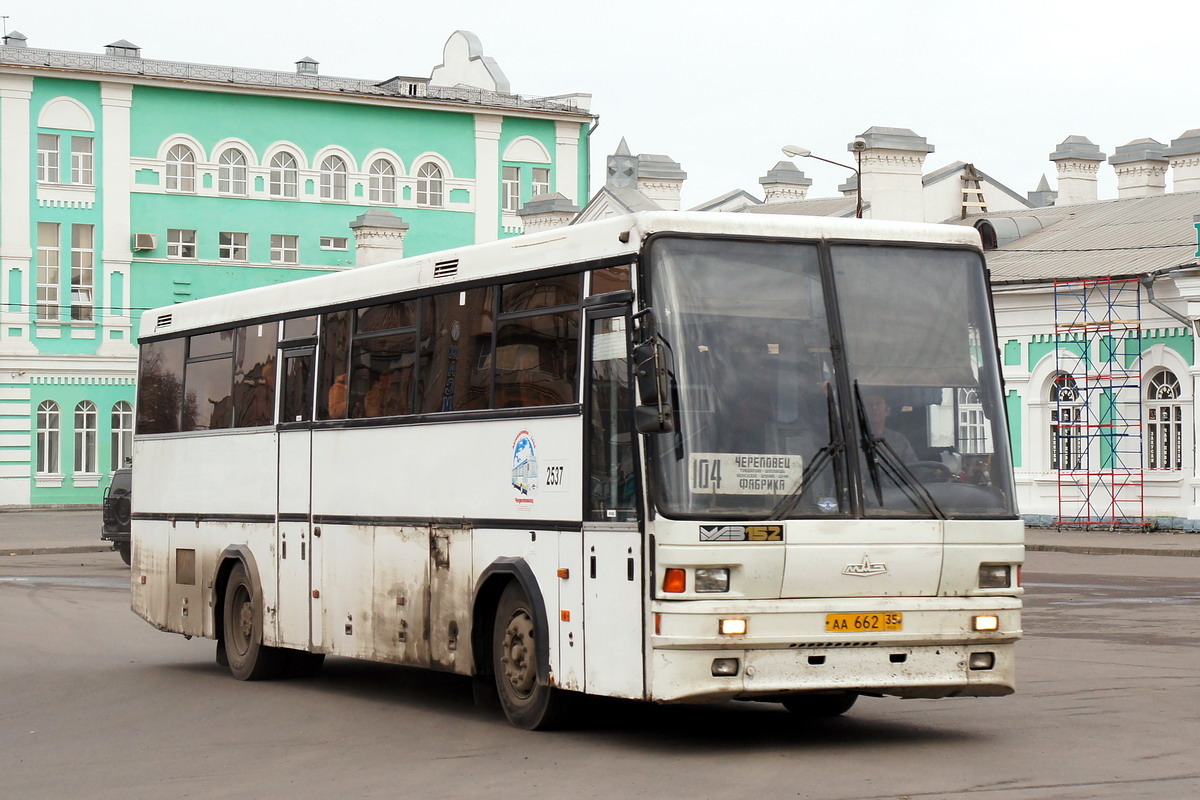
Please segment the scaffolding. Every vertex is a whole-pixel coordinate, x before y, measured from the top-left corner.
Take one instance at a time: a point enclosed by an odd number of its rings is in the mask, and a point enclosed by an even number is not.
[[[1141,285],[1137,279],[1103,278],[1054,282],[1055,309],[1055,373],[1051,401],[1051,468],[1058,473],[1058,527],[1143,528],[1148,524],[1144,512]]]

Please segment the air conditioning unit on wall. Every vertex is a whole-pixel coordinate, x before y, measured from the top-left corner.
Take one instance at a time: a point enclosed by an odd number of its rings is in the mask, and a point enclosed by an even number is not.
[[[134,233],[132,248],[135,251],[153,250],[157,247],[156,235],[152,233]]]

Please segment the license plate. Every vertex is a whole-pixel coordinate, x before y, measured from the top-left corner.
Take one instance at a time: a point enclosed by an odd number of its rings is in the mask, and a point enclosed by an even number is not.
[[[841,614],[826,614],[826,632],[861,632],[884,631],[897,631],[902,630],[902,613],[888,612],[873,612],[869,613]]]

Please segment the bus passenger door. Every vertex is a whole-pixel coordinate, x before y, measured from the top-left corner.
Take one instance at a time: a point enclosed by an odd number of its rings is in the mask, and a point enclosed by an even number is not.
[[[276,549],[278,569],[278,587],[276,616],[278,640],[281,645],[307,650],[310,644],[310,595],[314,552],[311,522],[311,458],[312,430],[305,427],[280,428],[278,435],[278,527]],[[282,351],[282,370],[280,418],[283,423],[308,423],[311,419],[313,347]]]
[[[638,495],[634,434],[631,416],[631,397],[626,308],[591,309],[588,316],[588,379],[585,391],[585,466],[588,479],[585,485],[583,533],[585,686],[588,693],[640,699],[644,694],[643,544],[638,519]]]

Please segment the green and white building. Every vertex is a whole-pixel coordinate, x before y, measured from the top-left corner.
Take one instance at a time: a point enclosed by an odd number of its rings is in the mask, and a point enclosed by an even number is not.
[[[530,97],[513,94],[502,71],[470,32],[457,31],[446,42],[443,60],[427,77],[398,77],[377,81],[323,76],[310,57],[284,72],[144,59],[138,46],[118,40],[99,55],[33,48],[15,31],[0,45],[0,506],[98,503],[110,476],[131,450],[139,314],[144,309],[522,233],[520,208],[538,194],[555,194],[580,205],[588,196],[589,95]]]

